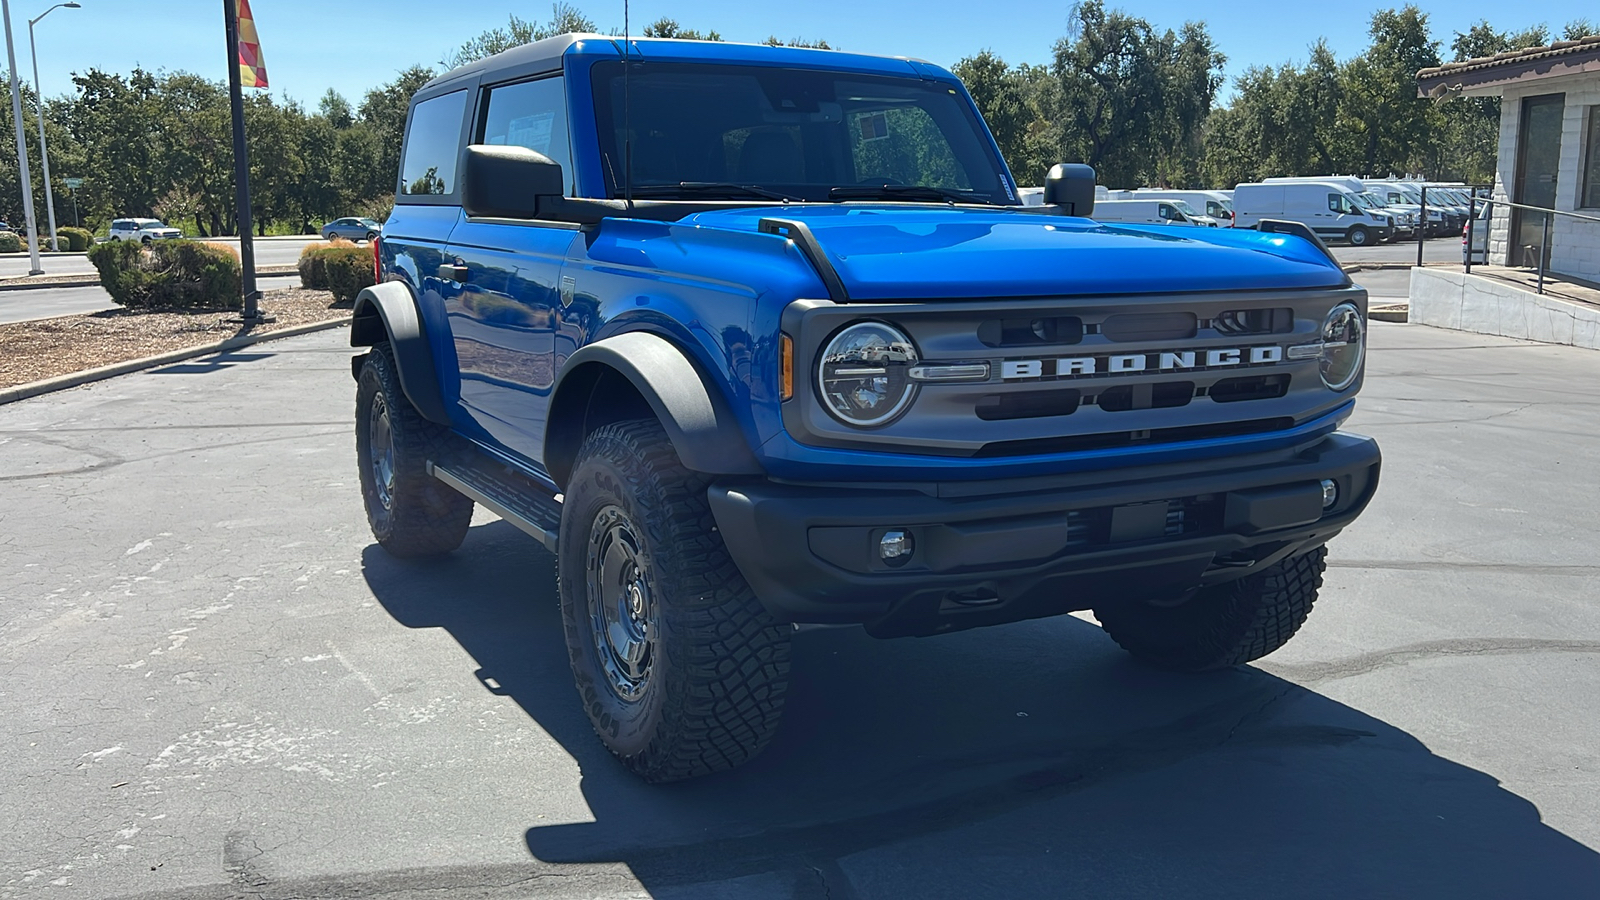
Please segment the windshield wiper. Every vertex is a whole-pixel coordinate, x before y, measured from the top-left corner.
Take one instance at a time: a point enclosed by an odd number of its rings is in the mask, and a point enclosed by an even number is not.
[[[830,188],[829,200],[873,199],[884,200],[926,200],[993,205],[991,200],[979,197],[967,192],[922,185],[883,184],[875,185],[841,186]]]
[[[787,201],[792,198],[781,193],[753,185],[724,182],[692,182],[687,181],[674,184],[633,185],[632,194],[639,197],[718,194],[731,195],[736,197],[765,199],[779,201]]]

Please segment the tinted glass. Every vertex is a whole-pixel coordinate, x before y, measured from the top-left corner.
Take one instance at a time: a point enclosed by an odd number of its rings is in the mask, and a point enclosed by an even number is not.
[[[573,192],[573,169],[566,116],[563,78],[556,77],[496,87],[489,90],[483,124],[478,139],[483,144],[521,146],[545,155],[562,166],[569,197]]]
[[[411,195],[444,195],[454,190],[457,165],[461,149],[460,137],[467,93],[462,90],[424,101],[416,106],[412,113],[402,167],[400,193]]]
[[[694,182],[759,186],[797,199],[828,200],[830,187],[912,185],[962,192],[981,202],[1010,203],[1001,165],[964,97],[954,87],[916,79],[732,65],[635,64],[630,78],[629,121],[625,126],[622,63],[596,64],[593,73],[604,170],[613,197],[623,179],[625,135],[632,138],[632,182],[635,188]]]

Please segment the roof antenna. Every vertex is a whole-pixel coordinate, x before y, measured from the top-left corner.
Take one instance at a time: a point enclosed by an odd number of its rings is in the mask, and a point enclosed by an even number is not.
[[[632,186],[631,121],[630,95],[631,39],[629,12],[629,0],[624,0],[624,152],[624,197],[629,209],[633,208]]]

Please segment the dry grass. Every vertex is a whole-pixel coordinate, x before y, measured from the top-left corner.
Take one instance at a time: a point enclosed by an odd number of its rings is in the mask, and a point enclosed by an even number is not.
[[[0,389],[193,346],[215,343],[240,333],[237,312],[166,312],[120,309],[103,312],[0,325]],[[277,318],[277,322],[253,329],[251,333],[269,333],[274,330],[349,316],[349,304],[333,305],[330,292],[292,288],[266,292],[260,305],[263,313]]]

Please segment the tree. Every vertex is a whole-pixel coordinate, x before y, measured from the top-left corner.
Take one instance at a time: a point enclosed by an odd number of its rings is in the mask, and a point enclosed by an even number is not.
[[[839,49],[832,46],[825,40],[810,40],[798,37],[787,40],[780,39],[774,35],[769,35],[762,43],[768,46],[781,46],[828,50]]]
[[[957,61],[952,72],[962,80],[990,129],[1003,156],[1014,173],[1022,172],[1027,160],[1027,139],[1035,114],[1027,102],[1027,87],[1022,76],[989,50],[984,50],[975,56]],[[1029,183],[1029,174],[1017,176]]]
[[[662,17],[646,27],[643,33],[645,37],[663,38],[689,40],[700,40],[718,42],[723,40],[721,34],[713,29],[703,33],[693,29],[683,29],[676,20],[666,17]]]
[[[319,102],[318,115],[327,121],[331,127],[340,130],[350,127],[355,122],[353,109],[348,101],[334,89],[330,87],[325,93]]]
[[[558,2],[552,5],[552,18],[543,24],[522,19],[512,14],[506,27],[491,29],[464,43],[454,52],[439,62],[446,71],[521,45],[567,33],[587,33],[599,31],[595,23],[575,7],[565,2]]]
[[[1436,107],[1432,100],[1418,97],[1415,74],[1422,69],[1440,65],[1439,43],[1430,38],[1427,14],[1410,4],[1400,9],[1374,12],[1369,29],[1372,41],[1366,52],[1348,62],[1342,71],[1343,94],[1339,122],[1357,136],[1361,148],[1359,158],[1361,172],[1372,176],[1426,169],[1429,153],[1442,130]]]

